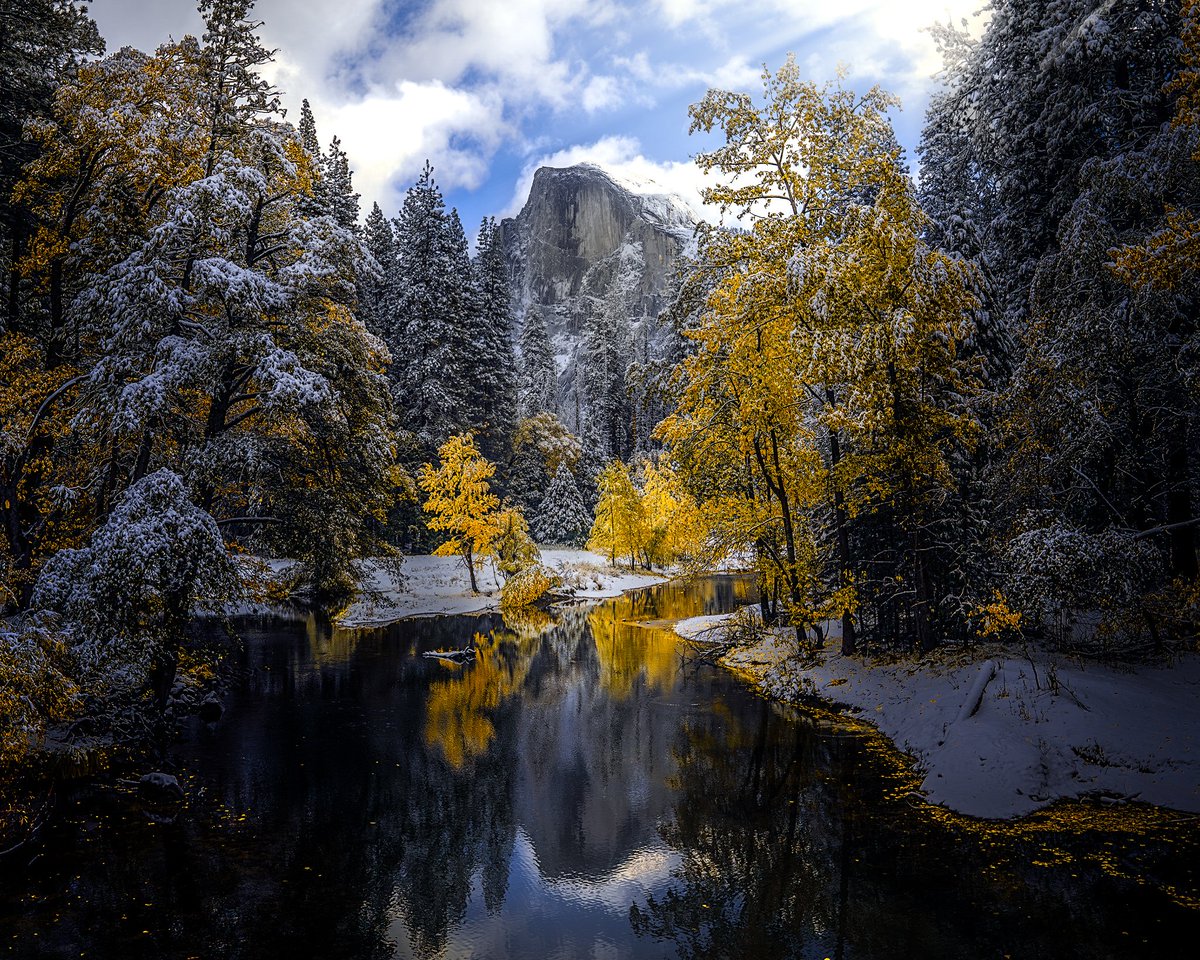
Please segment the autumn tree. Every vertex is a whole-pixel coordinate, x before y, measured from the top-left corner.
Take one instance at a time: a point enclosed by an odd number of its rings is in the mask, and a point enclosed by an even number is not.
[[[70,77],[88,55],[102,53],[105,47],[84,5],[68,0],[0,0],[0,207],[0,274],[3,278],[5,306],[0,317],[0,330],[35,335],[36,315],[23,300],[20,262],[25,252],[25,246],[36,226],[23,203],[11,196],[24,164],[38,157],[38,141],[24,137],[25,123],[46,120],[53,111],[56,88]]]
[[[438,450],[439,465],[425,464],[419,475],[419,484],[427,496],[423,507],[429,515],[428,525],[431,530],[444,534],[447,539],[434,551],[437,556],[460,556],[468,572],[472,591],[477,593],[476,569],[483,556],[492,552],[499,531],[500,499],[491,492],[489,481],[495,474],[495,466],[483,457],[470,433],[451,436]]]
[[[639,492],[635,487],[628,467],[618,459],[605,466],[598,478],[599,497],[588,542],[589,549],[608,554],[611,562],[615,567],[618,555],[628,556],[630,568],[636,566],[638,558],[644,556],[647,537],[644,510]]]
[[[705,199],[750,221],[749,230],[703,229],[697,266],[686,283],[681,303],[697,304],[683,333],[694,345],[680,368],[681,406],[661,429],[691,488],[702,501],[735,498],[745,548],[753,548],[765,580],[781,584],[794,626],[820,632],[820,619],[838,610],[844,652],[855,652],[858,630],[853,613],[880,547],[892,555],[887,575],[905,582],[908,635],[923,646],[933,642],[926,618],[933,599],[925,564],[929,520],[956,486],[949,460],[970,439],[972,417],[960,400],[969,390],[969,370],[961,346],[972,330],[968,266],[929,249],[922,240],[923,220],[885,112],[895,101],[877,88],[861,96],[841,87],[806,83],[791,58],[776,73],[763,72],[763,99],[714,89],[692,108],[693,130],[722,131],[726,144],[696,157],[702,169],[722,176]]]
[[[89,464],[95,516],[104,516],[124,488],[165,465],[183,476],[198,505],[243,545],[303,559],[318,595],[344,594],[352,586],[354,557],[387,549],[374,533],[398,481],[384,349],[355,316],[356,266],[362,255],[356,235],[331,214],[308,216],[318,168],[294,129],[280,121],[277,94],[259,73],[272,55],[258,40],[247,2],[218,0],[201,4],[207,33],[162,47],[153,57],[128,50],[87,68],[59,95],[55,118],[34,129],[43,150],[19,187],[42,224],[23,265],[48,302],[48,366],[57,358],[86,359],[91,367],[79,388],[95,450]]]

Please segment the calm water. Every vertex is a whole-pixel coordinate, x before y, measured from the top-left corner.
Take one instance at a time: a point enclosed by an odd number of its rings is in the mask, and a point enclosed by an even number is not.
[[[328,631],[311,622],[246,622],[239,688],[215,728],[194,723],[166,762],[189,788],[187,806],[173,823],[154,822],[126,789],[83,786],[66,798],[32,863],[0,867],[0,949],[19,956],[135,958],[318,958],[917,957],[923,958],[1176,957],[1200,932],[1200,910],[1176,902],[1196,895],[1200,845],[1189,827],[1116,828],[1080,837],[1052,827],[1035,832],[981,830],[940,822],[908,799],[872,739],[773,707],[726,674],[688,662],[671,634],[646,622],[728,609],[747,599],[740,582],[718,577],[690,588],[668,585],[593,608],[505,623],[499,616],[425,619],[369,631]],[[474,665],[459,669],[419,656],[420,651],[461,646],[478,632],[483,653]]]

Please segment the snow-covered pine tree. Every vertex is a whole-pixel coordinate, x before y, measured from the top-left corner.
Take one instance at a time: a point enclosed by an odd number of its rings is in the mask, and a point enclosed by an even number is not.
[[[448,266],[442,281],[442,309],[450,347],[449,366],[443,373],[447,393],[452,397],[460,429],[472,431],[478,439],[486,430],[489,413],[483,400],[485,384],[490,374],[482,354],[486,349],[487,333],[480,307],[481,298],[470,256],[469,245],[457,208],[451,208],[443,222],[443,240]]]
[[[536,308],[530,308],[523,319],[519,342],[520,358],[520,386],[519,405],[521,418],[528,418],[542,412],[558,414],[558,374],[554,354],[548,335],[544,319]]]
[[[499,229],[493,218],[485,218],[480,225],[474,262],[475,282],[478,293],[480,362],[477,366],[478,403],[484,415],[480,418],[480,447],[485,456],[497,463],[504,463],[510,457],[517,412],[517,373],[512,341],[512,319],[506,263]]]
[[[359,204],[360,195],[353,190],[352,175],[347,154],[342,147],[340,139],[335,135],[330,143],[328,151],[321,159],[323,187],[327,212],[341,228],[354,232],[358,230]]]
[[[414,435],[420,447],[417,457],[428,460],[442,441],[463,431],[462,387],[458,362],[462,337],[463,282],[462,263],[468,260],[463,239],[461,251],[456,249],[442,195],[433,178],[433,168],[427,163],[416,183],[409,188],[395,225],[396,250],[395,299],[389,333],[393,362],[390,371],[404,426]]]
[[[586,540],[592,524],[591,512],[584,504],[574,477],[567,465],[562,462],[553,477],[540,506],[535,526],[540,543],[559,544],[575,547],[581,546]]]
[[[384,215],[378,203],[374,203],[364,225],[363,244],[367,255],[359,273],[358,299],[359,314],[372,332],[386,341],[392,339],[389,325],[395,314],[392,292],[395,284],[395,272],[396,244],[391,224]]]
[[[631,339],[630,321],[621,299],[611,296],[587,322],[581,347],[583,355],[580,380],[576,387],[580,401],[581,432],[585,447],[594,445],[598,457],[625,459],[630,456],[632,419],[626,383],[626,372],[630,361]]]
[[[315,161],[321,157],[321,150],[316,127],[315,118],[308,99],[304,97],[302,101],[300,117],[298,124],[298,132],[302,146],[308,153],[311,159]]]

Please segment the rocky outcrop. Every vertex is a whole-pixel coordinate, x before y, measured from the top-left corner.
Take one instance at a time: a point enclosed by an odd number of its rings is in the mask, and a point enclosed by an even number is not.
[[[679,258],[694,241],[696,216],[683,199],[663,192],[654,184],[624,181],[593,165],[586,164],[565,168],[541,168],[536,171],[529,198],[518,216],[503,221],[501,227],[518,330],[530,310],[541,313],[557,360],[559,376],[559,414],[568,427],[582,434],[588,401],[583,386],[587,352],[584,340],[589,333],[594,339],[606,324],[628,359],[646,360],[660,350],[663,338],[659,315],[674,295]]]
[[[694,234],[695,217],[680,198],[650,191],[654,185],[633,184],[616,178],[596,166],[587,164],[566,168],[541,168],[536,171],[528,201],[518,216],[501,224],[510,273],[514,305],[520,314],[532,306],[563,322],[586,309],[580,301],[606,295],[625,261],[641,259],[641,267],[633,283],[634,307],[641,316],[657,316],[673,283],[676,261]]]

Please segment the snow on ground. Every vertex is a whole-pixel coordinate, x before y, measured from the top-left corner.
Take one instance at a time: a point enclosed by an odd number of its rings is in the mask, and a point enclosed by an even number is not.
[[[363,595],[338,619],[341,625],[350,627],[379,625],[412,616],[475,613],[499,608],[501,584],[488,561],[475,573],[480,593],[472,593],[466,568],[459,557],[405,556],[401,569],[401,579],[398,583],[383,569],[374,566]],[[542,548],[541,562],[559,573],[567,590],[579,599],[600,599],[618,596],[625,591],[662,582],[665,576],[624,571],[609,566],[605,557],[586,550]]]
[[[725,657],[726,664],[752,678],[767,694],[789,701],[812,694],[867,719],[914,759],[924,778],[922,789],[929,801],[971,816],[996,819],[1023,816],[1058,799],[1091,794],[1130,799],[1200,813],[1200,655],[1188,654],[1175,667],[1130,666],[1082,661],[1046,651],[991,647],[900,662],[846,658],[836,652],[836,643],[817,653],[811,665],[801,666],[791,657],[794,647],[784,631]],[[725,617],[700,617],[678,623],[677,633],[702,642],[719,638]],[[970,715],[973,688],[989,676],[976,712]]]

